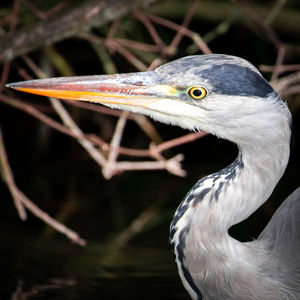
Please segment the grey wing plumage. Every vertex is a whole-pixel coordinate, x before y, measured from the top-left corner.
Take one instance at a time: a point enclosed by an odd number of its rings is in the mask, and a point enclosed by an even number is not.
[[[263,240],[268,242],[268,246],[272,256],[274,265],[278,264],[279,269],[284,270],[288,273],[290,273],[299,284],[300,278],[300,187],[298,187],[281,205],[275,213],[270,221],[260,236],[258,240]]]

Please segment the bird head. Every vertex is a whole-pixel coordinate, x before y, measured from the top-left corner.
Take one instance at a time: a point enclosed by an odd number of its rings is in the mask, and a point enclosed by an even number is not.
[[[232,56],[216,54],[202,55],[188,56],[163,65],[152,71],[123,74],[68,77],[53,78],[27,81],[9,84],[6,86],[21,91],[41,95],[67,99],[87,101],[98,103],[114,108],[143,114],[161,122],[182,127],[191,130],[202,130],[232,141],[239,144],[249,143],[254,136],[260,136],[263,140],[264,135],[268,135],[272,125],[276,129],[277,123],[283,121],[278,119],[278,115],[284,115],[284,119],[289,120],[289,111],[279,96],[262,76],[257,69],[246,60]]]

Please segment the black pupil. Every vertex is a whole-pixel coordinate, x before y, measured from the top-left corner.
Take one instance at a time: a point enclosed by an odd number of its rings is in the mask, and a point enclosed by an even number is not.
[[[202,93],[200,89],[196,89],[192,91],[192,94],[196,97],[202,96],[201,95]]]

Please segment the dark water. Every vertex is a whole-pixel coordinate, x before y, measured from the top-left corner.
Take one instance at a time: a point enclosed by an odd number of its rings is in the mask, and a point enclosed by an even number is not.
[[[15,229],[5,230],[5,224],[1,224],[1,242],[0,253],[1,261],[0,266],[1,270],[0,285],[0,299],[22,300],[27,299],[62,299],[66,300],[87,299],[189,299],[182,287],[174,264],[172,255],[167,247],[163,249],[143,246],[126,246],[120,249],[115,248],[108,244],[102,244],[90,241],[87,246],[83,248],[71,244],[68,240],[58,237],[52,237],[42,241],[34,232],[27,232],[26,223]]]

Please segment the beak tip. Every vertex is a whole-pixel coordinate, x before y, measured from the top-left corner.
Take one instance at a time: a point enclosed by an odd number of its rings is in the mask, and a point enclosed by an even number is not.
[[[5,84],[6,89],[7,88],[16,89],[21,85],[18,83],[8,83],[10,84]]]
[[[11,89],[16,90],[20,90],[28,88],[31,88],[31,86],[30,82],[33,82],[31,81],[18,81],[20,82],[16,82],[5,84],[5,87]]]
[[[11,83],[9,84],[5,84],[5,87],[8,88],[13,88],[13,84]]]

